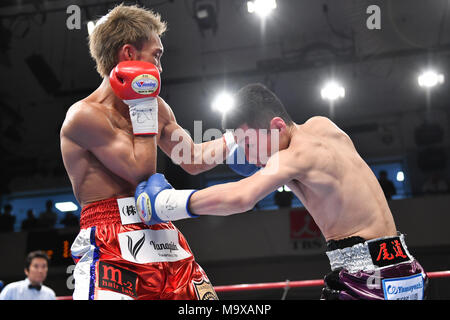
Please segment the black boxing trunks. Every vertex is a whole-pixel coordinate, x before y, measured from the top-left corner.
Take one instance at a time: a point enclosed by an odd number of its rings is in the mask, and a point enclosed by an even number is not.
[[[424,300],[428,279],[424,270],[417,260],[408,252],[403,234],[397,236],[368,240],[358,237],[352,237],[336,241],[332,240],[327,242],[327,255],[329,259],[332,272],[324,277],[325,287],[322,291],[321,300]]]

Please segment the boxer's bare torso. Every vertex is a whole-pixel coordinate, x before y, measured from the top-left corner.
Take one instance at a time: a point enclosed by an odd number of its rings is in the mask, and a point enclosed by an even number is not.
[[[393,218],[383,192],[374,174],[357,152],[350,138],[331,121],[322,117],[314,117],[301,125],[294,125],[287,127],[289,139],[284,147],[280,146],[281,150],[270,157],[265,167],[254,175],[236,182],[218,185],[201,190],[192,195],[189,205],[192,212],[201,215],[228,215],[249,210],[259,201],[282,185],[287,185],[301,201],[313,218],[327,240],[337,240],[353,236],[358,236],[368,239],[396,235],[396,229]],[[240,127],[245,131],[250,128]]]
[[[129,116],[128,106],[114,96],[108,84],[104,81],[100,87],[89,96],[70,107],[68,111],[60,132],[62,158],[76,197],[82,206],[97,201],[114,197],[121,197],[134,195],[136,185],[141,181],[156,172],[156,137],[134,137]]]
[[[61,151],[64,164],[73,188],[74,194],[82,207],[90,203],[106,199],[133,196],[137,185],[156,172],[157,160],[157,146],[171,158],[172,149],[180,144],[184,144],[183,150],[194,150],[194,144],[190,136],[177,122],[171,108],[162,98],[158,97],[158,136],[134,136],[129,113],[129,107],[115,96],[109,84],[109,79],[105,78],[99,88],[89,96],[70,107],[68,111],[60,132]],[[226,147],[222,139],[217,139],[200,144],[201,152],[190,152],[190,161],[179,165],[190,174],[197,174],[215,167],[216,163],[208,164],[202,158],[217,150],[223,150],[225,155]],[[176,153],[179,157],[183,158],[183,154]]]
[[[294,154],[300,149],[304,149],[301,154],[310,158],[304,163],[308,165],[308,170],[304,170],[287,184],[308,210],[321,230],[327,240],[336,240],[353,236],[359,236],[366,239],[370,239],[386,236],[393,236],[397,234],[394,220],[383,192],[378,181],[369,167],[357,152],[350,138],[332,122],[325,118],[315,117],[294,129],[290,144],[287,150]]]

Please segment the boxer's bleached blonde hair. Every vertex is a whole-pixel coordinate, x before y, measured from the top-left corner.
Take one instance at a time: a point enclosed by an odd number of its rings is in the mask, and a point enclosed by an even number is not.
[[[89,45],[90,53],[96,63],[96,68],[99,74],[103,77],[108,76],[110,72],[118,63],[118,51],[123,45],[128,44],[135,46],[137,50],[141,50],[145,42],[149,40],[150,36],[154,31],[160,37],[167,29],[167,24],[162,20],[160,15],[151,10],[140,7],[136,5],[128,6],[121,4],[112,9],[109,13],[98,20],[93,31],[89,36]]]
[[[222,126],[223,130],[232,129],[234,130],[245,124],[254,129],[270,129],[270,121],[277,116],[283,119],[287,126],[293,125],[293,121],[280,100],[272,91],[262,84],[258,83],[254,83],[245,86],[238,91],[235,96],[235,107],[229,112],[224,114],[222,118]]]

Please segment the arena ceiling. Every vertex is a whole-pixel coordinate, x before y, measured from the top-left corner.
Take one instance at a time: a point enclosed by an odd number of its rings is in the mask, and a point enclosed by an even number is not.
[[[250,82],[263,82],[273,89],[280,97],[293,117],[300,122],[313,115],[329,115],[330,106],[320,98],[320,88],[324,81],[333,77],[342,82],[346,89],[346,97],[335,105],[334,115],[337,121],[348,121],[413,112],[421,112],[427,108],[448,109],[449,93],[449,80],[432,92],[431,100],[417,84],[417,75],[430,65],[447,75],[449,68],[450,40],[449,2],[445,0],[422,1],[416,0],[367,1],[363,0],[277,0],[277,10],[263,23],[256,15],[248,13],[245,0],[156,0],[137,3],[159,12],[170,28],[162,39],[165,48],[162,96],[171,104],[179,122],[189,128],[194,120],[205,120],[207,126],[218,126],[219,116],[210,110],[211,100],[218,91],[225,89],[233,91]],[[3,75],[1,94],[1,137],[2,160],[10,163],[30,156],[59,157],[59,129],[67,109],[75,101],[87,95],[98,86],[100,80],[88,51],[86,22],[102,16],[119,1],[8,0],[0,2],[1,36],[0,70]],[[375,3],[381,10],[381,30],[369,30],[366,23],[369,16],[366,9]],[[67,26],[67,8],[75,3],[81,10],[81,28],[70,30]],[[215,28],[202,29],[195,15],[200,6],[209,7]]]

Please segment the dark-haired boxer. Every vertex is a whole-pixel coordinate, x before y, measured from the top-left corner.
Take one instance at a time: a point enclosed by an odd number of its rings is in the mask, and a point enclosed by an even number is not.
[[[155,174],[138,186],[135,196],[141,219],[148,224],[164,221],[170,221],[202,215],[228,215],[250,210],[260,200],[283,185],[287,185],[306,207],[327,241],[327,252],[332,272],[325,277],[325,285],[321,299],[423,299],[427,278],[423,268],[407,249],[404,235],[398,232],[386,199],[374,174],[358,153],[349,137],[330,120],[323,117],[314,117],[302,124],[295,124],[276,95],[261,84],[252,84],[241,89],[236,96],[236,105],[233,111],[223,117],[223,129],[240,129],[248,135],[234,136],[244,150],[249,162],[263,168],[249,177],[236,182],[218,185],[201,190],[174,190],[161,174]],[[256,140],[249,139],[251,131],[257,131]],[[278,138],[273,139],[269,129],[278,132]],[[275,143],[279,144],[279,151],[274,152],[271,145]],[[260,155],[268,153],[272,156],[267,161]],[[265,139],[267,143],[259,143]]]

